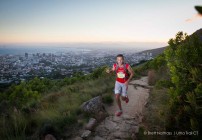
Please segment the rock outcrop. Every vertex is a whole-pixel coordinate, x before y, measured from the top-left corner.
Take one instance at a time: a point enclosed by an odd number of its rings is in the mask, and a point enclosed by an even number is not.
[[[87,113],[92,114],[97,114],[101,111],[103,111],[104,113],[105,110],[103,105],[102,98],[101,96],[97,96],[97,97],[91,99],[91,100],[84,102],[81,106],[81,110]]]

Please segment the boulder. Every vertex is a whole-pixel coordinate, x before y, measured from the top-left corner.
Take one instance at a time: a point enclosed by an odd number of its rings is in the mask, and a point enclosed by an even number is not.
[[[53,135],[49,134],[45,136],[44,140],[56,140],[56,139]]]
[[[86,139],[88,139],[90,136],[91,135],[91,131],[87,130],[85,130],[81,136],[81,138]]]
[[[92,114],[98,114],[100,110],[101,111],[105,111],[102,101],[102,97],[100,96],[96,96],[98,97],[93,98],[88,101],[84,102],[81,106],[81,110],[87,113]]]
[[[93,130],[95,127],[97,123],[96,119],[94,118],[90,118],[90,119],[87,125],[86,125],[85,129],[89,130]]]

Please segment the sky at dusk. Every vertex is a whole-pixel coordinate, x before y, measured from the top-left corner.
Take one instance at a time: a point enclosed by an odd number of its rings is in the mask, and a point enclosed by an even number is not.
[[[194,8],[195,5],[202,5],[202,0],[171,0],[167,1],[157,0],[0,0],[0,43],[46,43],[83,42],[152,42],[156,42],[165,43],[179,31],[183,31],[190,34],[202,27],[202,18],[198,15]]]

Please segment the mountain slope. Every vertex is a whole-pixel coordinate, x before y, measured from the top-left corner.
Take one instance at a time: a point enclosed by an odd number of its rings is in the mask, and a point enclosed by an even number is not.
[[[199,36],[200,41],[202,42],[202,28],[198,30],[193,33],[193,35],[195,35]]]
[[[140,52],[138,53],[152,53],[152,56],[155,57],[160,54],[163,53],[166,48],[167,47],[160,47],[162,48],[158,48],[147,50]]]

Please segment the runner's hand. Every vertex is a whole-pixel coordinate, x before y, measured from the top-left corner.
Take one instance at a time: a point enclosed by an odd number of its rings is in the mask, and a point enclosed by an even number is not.
[[[127,88],[129,83],[129,82],[127,81],[124,83]]]
[[[111,72],[109,68],[107,68],[106,71],[108,73],[110,73]]]

